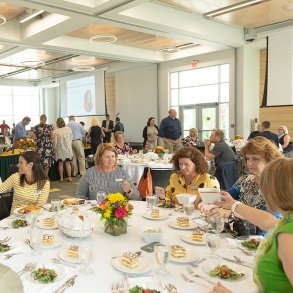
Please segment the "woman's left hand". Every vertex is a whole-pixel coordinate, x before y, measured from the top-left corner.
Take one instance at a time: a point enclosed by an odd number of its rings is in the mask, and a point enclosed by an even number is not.
[[[129,193],[130,190],[131,192],[131,187],[129,182],[126,180],[124,182],[123,180],[122,187],[122,188],[125,193]]]

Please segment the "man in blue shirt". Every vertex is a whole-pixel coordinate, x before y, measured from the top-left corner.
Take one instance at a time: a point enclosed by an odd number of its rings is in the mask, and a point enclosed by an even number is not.
[[[77,122],[75,122],[75,116],[71,115],[73,116],[69,116],[69,122],[67,125],[72,131],[73,136],[72,145],[73,157],[72,166],[73,172],[72,176],[74,177],[77,176],[79,170],[80,175],[84,175],[86,171],[85,164],[85,156],[82,141],[86,131],[85,130],[81,124]]]
[[[169,116],[163,119],[160,124],[159,131],[159,136],[163,138],[164,145],[167,150],[171,153],[175,152],[178,148],[182,147],[181,141],[181,137],[180,139],[182,133],[181,128],[181,124],[178,118],[175,117],[177,117],[177,113],[175,109],[170,109],[168,113],[169,113]]]
[[[30,117],[26,116],[27,117],[24,117],[22,121],[17,124],[14,131],[14,139],[16,140],[23,139],[27,139],[28,137],[27,132],[25,128],[30,122],[31,121]]]

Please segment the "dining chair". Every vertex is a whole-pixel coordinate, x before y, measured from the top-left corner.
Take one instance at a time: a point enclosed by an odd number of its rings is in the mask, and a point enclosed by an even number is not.
[[[226,190],[232,187],[234,183],[238,180],[239,176],[239,174],[237,170],[236,162],[234,161],[230,161],[232,162],[221,163],[216,167],[215,174],[214,174],[218,181],[219,181],[221,189]]]
[[[1,220],[9,216],[11,211],[13,198],[13,190],[11,190],[11,191],[3,193],[0,193],[0,220]]]
[[[171,169],[159,169],[151,168],[150,171],[152,178],[153,187],[157,186],[161,187],[165,189],[169,183],[169,180],[171,175],[174,171]]]

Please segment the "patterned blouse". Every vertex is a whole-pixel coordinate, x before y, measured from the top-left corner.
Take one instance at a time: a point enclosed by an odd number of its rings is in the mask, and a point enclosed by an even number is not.
[[[128,144],[130,143],[125,142],[123,148],[120,148],[116,143],[114,146],[115,149],[118,154],[123,155],[127,154],[131,154],[132,150],[132,147]]]
[[[198,142],[198,138],[194,139],[192,137],[188,136],[184,138],[183,137],[182,142],[183,146],[196,146]]]

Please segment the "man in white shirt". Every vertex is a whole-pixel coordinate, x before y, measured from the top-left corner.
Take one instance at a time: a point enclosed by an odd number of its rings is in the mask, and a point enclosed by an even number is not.
[[[76,122],[75,121],[75,116],[71,115],[70,117],[69,115],[69,122],[67,125],[72,131],[73,136],[72,145],[73,156],[72,167],[73,171],[72,172],[72,176],[74,177],[78,175],[78,170],[81,176],[85,174],[86,170],[85,165],[85,156],[82,141],[86,131],[85,130],[80,123]]]

